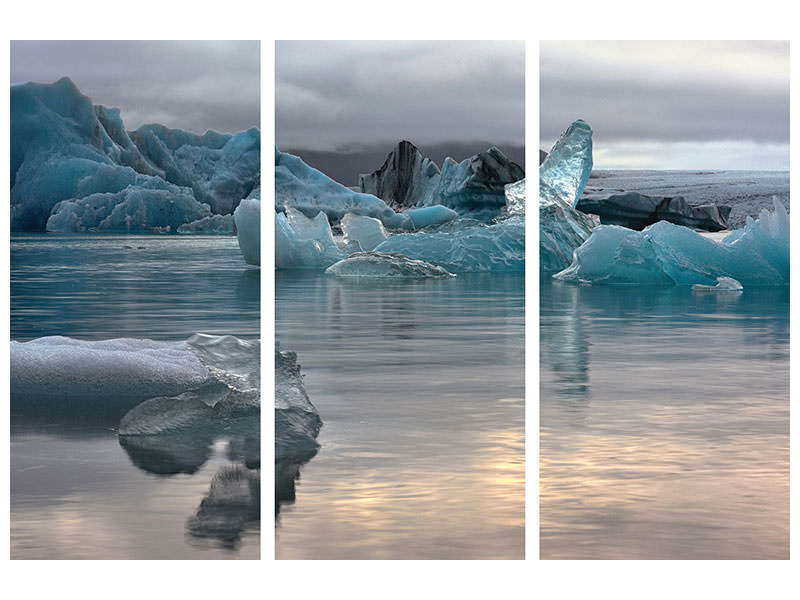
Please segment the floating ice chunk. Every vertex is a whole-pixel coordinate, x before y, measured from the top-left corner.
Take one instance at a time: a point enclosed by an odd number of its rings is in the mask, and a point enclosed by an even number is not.
[[[246,263],[253,265],[260,265],[260,200],[256,199],[243,199],[237,207],[233,214],[233,220],[236,227],[238,243],[243,256]]]
[[[440,225],[454,220],[458,217],[458,213],[451,209],[441,205],[433,205],[421,208],[411,209],[403,213],[411,220],[411,227],[408,229],[419,229],[434,225]]]
[[[377,218],[388,228],[405,228],[407,217],[397,214],[382,200],[372,195],[353,191],[306,164],[297,156],[281,152],[275,149],[275,206],[277,211],[281,212],[290,207],[297,209],[310,218],[321,211],[332,221],[339,221],[346,213]]]
[[[195,221],[181,225],[176,231],[180,234],[207,234],[232,235],[235,231],[232,215],[212,215]]]
[[[410,258],[401,254],[380,252],[357,252],[325,269],[327,274],[342,277],[391,278],[400,279],[404,278],[453,277],[454,275],[443,268],[424,261]]]
[[[683,196],[666,197],[649,196],[635,192],[629,192],[622,194],[616,194],[603,198],[594,194],[582,197],[577,204],[577,209],[583,212],[598,215],[602,224],[614,224],[638,230],[662,220],[689,227],[694,227],[710,231],[720,231],[728,228],[727,219],[731,211],[731,206],[702,205],[698,206],[691,206]]]
[[[526,199],[526,181],[523,179],[514,183],[508,184],[505,187],[506,209],[508,215],[525,215]]]
[[[361,250],[366,251],[371,251],[388,237],[381,221],[375,218],[356,215],[348,212],[342,219],[340,223],[344,237],[344,243],[356,242]]]
[[[592,129],[582,120],[576,120],[564,131],[539,168],[540,182],[540,197],[557,197],[570,206],[574,208],[579,200],[589,178],[593,166],[592,151]]]
[[[315,453],[318,446],[316,439],[322,422],[316,409],[310,401],[303,383],[301,371],[295,352],[281,351],[276,342],[275,357],[275,406],[276,462],[300,454]]]
[[[164,342],[124,338],[100,341],[84,341],[58,336],[40,338],[26,342],[11,342],[10,346],[12,399],[27,398],[41,401],[49,398],[57,403],[65,402],[85,409],[100,402],[117,403],[130,407],[145,399],[163,395],[176,395],[201,386],[209,381],[210,372],[192,351],[186,342]]]
[[[514,217],[492,225],[488,225],[465,219],[460,228],[461,221],[455,221],[444,226],[448,230],[399,234],[392,235],[375,249],[377,252],[396,253],[442,266],[452,273],[480,271],[525,271],[525,226],[523,217]]]
[[[540,273],[551,274],[560,271],[572,263],[574,251],[589,238],[596,223],[590,216],[578,211],[563,203],[556,202],[546,204],[540,203]]]
[[[718,277],[716,285],[708,286],[710,285],[696,284],[692,285],[692,290],[696,292],[708,292],[719,291],[736,292],[744,290],[742,284],[736,280],[729,277]]]
[[[631,283],[636,284],[665,284],[674,285],[713,284],[719,276],[732,278],[746,286],[788,285],[790,279],[789,262],[789,218],[783,205],[776,200],[773,213],[763,209],[758,220],[749,218],[744,228],[731,233],[719,243],[688,228],[661,221],[639,232],[612,225],[599,225],[589,239],[575,251],[573,264],[553,277],[563,280],[597,284]]]
[[[346,257],[345,253],[335,243],[325,212],[320,212],[312,219],[307,218],[299,211],[288,206],[285,213],[276,213],[275,264],[278,269],[323,269]]]

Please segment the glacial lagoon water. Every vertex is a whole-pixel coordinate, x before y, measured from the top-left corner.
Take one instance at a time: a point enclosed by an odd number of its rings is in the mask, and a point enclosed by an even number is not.
[[[520,274],[460,274],[457,278],[395,282],[342,279],[320,273],[280,272],[276,272],[276,333],[281,349],[295,351],[303,372],[305,388],[323,420],[318,453],[301,467],[293,501],[281,501],[276,519],[276,557],[280,559],[319,558],[427,559],[474,558],[524,558],[524,276]]]
[[[542,283],[540,294],[540,550],[544,559],[777,559],[789,557],[789,288],[747,288],[742,292],[693,293],[689,288],[626,286],[582,286],[555,281]]]
[[[157,447],[122,443],[115,432],[121,415],[107,414],[79,417],[11,410],[11,558],[258,558],[260,522],[252,504],[245,508],[236,496],[229,505],[218,501],[226,485],[257,481],[258,424],[248,427],[246,434],[189,436]],[[234,336],[246,340],[259,339],[260,271],[244,265],[235,236],[186,236],[48,235],[13,235],[11,239],[11,340],[24,341],[48,335],[63,335],[87,341],[126,337],[178,341],[199,333]]]

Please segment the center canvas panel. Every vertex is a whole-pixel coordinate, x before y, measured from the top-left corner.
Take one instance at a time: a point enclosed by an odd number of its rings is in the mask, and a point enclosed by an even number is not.
[[[524,44],[520,42],[414,42],[277,42],[276,49],[275,252],[276,371],[275,426],[276,557],[280,559],[520,559],[524,558],[524,349],[525,251]]]

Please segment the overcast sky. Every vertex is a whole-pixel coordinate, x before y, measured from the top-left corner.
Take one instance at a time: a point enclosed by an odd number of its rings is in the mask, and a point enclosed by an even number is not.
[[[483,140],[520,146],[524,144],[524,46],[522,42],[453,41],[365,42],[287,42],[276,44],[276,138],[279,147],[319,150],[345,149],[404,139],[420,144]]]
[[[576,118],[583,118],[594,130],[594,159],[596,168],[747,169],[789,169],[789,42],[677,42],[542,42],[540,46],[540,126],[541,148],[548,151],[561,132]]]
[[[132,130],[145,123],[157,123],[201,133],[209,129],[231,133],[260,125],[260,50],[258,41],[16,41],[11,43],[11,83],[30,81],[50,83],[66,75],[96,104],[120,108],[125,127]]]

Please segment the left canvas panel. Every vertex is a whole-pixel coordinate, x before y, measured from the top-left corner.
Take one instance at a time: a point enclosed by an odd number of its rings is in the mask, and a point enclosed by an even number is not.
[[[259,262],[260,168],[260,42],[66,41],[16,41],[11,43],[10,314],[11,431],[10,554],[14,559],[130,559],[259,558],[260,532],[260,275]]]

